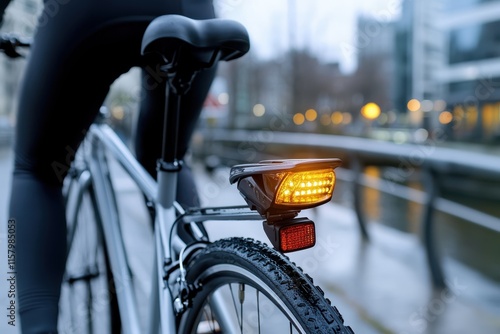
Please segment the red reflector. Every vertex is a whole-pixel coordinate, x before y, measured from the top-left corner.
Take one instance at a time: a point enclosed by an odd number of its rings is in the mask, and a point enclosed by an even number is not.
[[[279,231],[280,237],[280,250],[283,252],[288,252],[295,251],[312,247],[315,245],[315,227],[313,222],[311,220],[307,223],[298,224],[286,226],[281,227]]]

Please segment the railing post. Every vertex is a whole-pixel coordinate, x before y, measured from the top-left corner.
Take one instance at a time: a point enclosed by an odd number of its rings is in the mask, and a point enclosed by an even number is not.
[[[362,177],[363,171],[363,166],[358,156],[351,154],[351,160],[352,170],[354,174],[353,183],[353,203],[355,214],[356,214],[361,234],[364,240],[367,241],[369,240],[369,236],[366,225],[366,220],[363,213],[363,206],[362,208],[363,200],[363,187],[360,181]]]
[[[427,165],[423,167],[423,184],[427,194],[422,219],[422,235],[426,253],[428,264],[430,270],[432,281],[435,287],[440,288],[445,288],[446,286],[443,272],[435,242],[433,218],[434,220],[435,203],[439,193],[439,180],[434,169],[431,166]]]

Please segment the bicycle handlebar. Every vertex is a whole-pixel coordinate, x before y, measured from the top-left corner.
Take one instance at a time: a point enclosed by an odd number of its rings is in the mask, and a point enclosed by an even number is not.
[[[0,50],[8,56],[8,57],[13,58],[24,57],[24,55],[18,52],[18,49],[24,47],[30,47],[32,42],[30,38],[22,37],[11,34],[2,33],[4,34],[0,34]]]

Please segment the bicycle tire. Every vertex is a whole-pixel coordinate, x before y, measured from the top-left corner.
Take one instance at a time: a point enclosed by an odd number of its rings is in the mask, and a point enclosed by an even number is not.
[[[113,277],[110,267],[109,259],[102,234],[101,226],[98,222],[99,217],[96,211],[95,198],[91,187],[85,189],[79,203],[71,203],[69,196],[75,195],[73,191],[81,191],[81,189],[69,189],[66,202],[69,218],[72,210],[78,210],[75,221],[68,220],[68,233],[74,228],[74,235],[69,248],[64,279],[62,283],[58,324],[59,334],[82,333],[121,333],[121,327]],[[78,187],[75,182],[74,188]]]
[[[261,242],[247,238],[234,237],[219,240],[209,245],[197,254],[189,258],[186,266],[188,283],[197,288],[190,307],[178,318],[179,334],[210,333],[227,333],[213,316],[217,312],[208,305],[215,291],[229,290],[226,294],[233,299],[231,310],[235,311],[233,317],[239,327],[240,333],[332,333],[353,333],[352,329],[344,324],[344,320],[339,312],[324,295],[323,291],[313,284],[313,280],[285,256]],[[244,307],[238,307],[234,290],[231,285],[238,285],[238,290],[243,284],[244,298],[253,299],[245,312]],[[270,312],[267,298],[284,317],[285,326],[275,318],[277,312]],[[256,291],[255,297],[247,293],[247,287]],[[265,310],[260,309],[261,298],[265,301]],[[250,304],[258,302],[256,306]],[[224,286],[229,284],[229,288]]]

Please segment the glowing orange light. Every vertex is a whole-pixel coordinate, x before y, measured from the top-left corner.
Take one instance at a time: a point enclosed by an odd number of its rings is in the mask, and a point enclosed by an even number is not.
[[[305,118],[303,114],[299,113],[297,113],[293,116],[293,120],[294,124],[299,125],[303,124],[305,122]]]
[[[336,111],[332,113],[331,118],[333,124],[337,125],[342,123],[344,118],[343,114],[341,112],[337,111]]]
[[[317,114],[316,110],[312,109],[308,109],[305,114],[305,116],[306,120],[311,122],[316,120],[317,116]]]
[[[453,116],[451,112],[447,111],[443,111],[439,116],[439,122],[444,125],[448,124],[453,120]]]
[[[282,205],[307,204],[318,203],[329,199],[332,195],[335,183],[335,174],[333,170],[329,169],[320,170],[288,173],[281,183],[277,191],[276,197],[274,203]]]
[[[408,101],[407,106],[408,110],[412,111],[412,112],[420,110],[421,106],[421,103],[416,99],[412,99]]]

